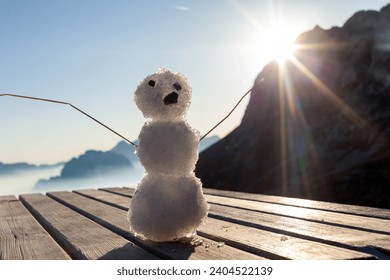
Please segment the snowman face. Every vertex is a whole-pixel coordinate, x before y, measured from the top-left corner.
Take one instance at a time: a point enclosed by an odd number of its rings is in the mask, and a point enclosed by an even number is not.
[[[183,118],[190,104],[191,98],[191,86],[186,78],[181,73],[174,73],[166,69],[161,69],[156,73],[148,76],[140,83],[135,92],[134,100],[136,104],[146,118],[150,118],[154,120],[175,120]]]

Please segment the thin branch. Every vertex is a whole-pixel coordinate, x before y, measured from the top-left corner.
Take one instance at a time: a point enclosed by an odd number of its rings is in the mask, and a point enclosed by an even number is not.
[[[12,94],[0,94],[0,98],[2,96],[16,97],[19,98],[30,99],[34,100],[54,103],[71,106],[74,109],[78,111],[96,122],[117,135],[118,136],[125,140],[132,145],[136,147],[137,147],[137,145],[128,139],[112,129],[98,120],[82,110],[72,104],[67,102],[49,99],[33,97],[29,96]],[[235,110],[242,101],[253,89],[253,87],[247,91],[240,99],[235,105],[231,111],[219,122],[205,134],[200,138],[200,142],[201,141],[230,116]],[[260,82],[261,82],[265,79],[261,79]]]
[[[137,145],[128,139],[112,129],[98,120],[82,110],[70,103],[56,100],[41,98],[34,97],[22,95],[12,94],[0,94],[0,97],[3,96],[15,97],[20,98],[29,99],[39,101],[49,102],[54,103],[71,106],[72,108],[78,111],[88,117],[104,127],[114,133],[118,136],[125,140],[132,145],[136,147],[137,147]]]
[[[208,135],[223,122],[229,117],[238,106],[241,102],[253,89],[253,87],[247,91],[240,99],[235,105],[231,111],[219,122],[205,134],[200,138],[200,142],[201,141]],[[263,79],[259,81],[262,82],[263,80]]]

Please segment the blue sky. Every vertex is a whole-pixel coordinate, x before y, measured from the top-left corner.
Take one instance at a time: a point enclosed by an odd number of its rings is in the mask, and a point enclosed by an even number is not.
[[[249,89],[258,73],[270,58],[265,52],[263,31],[270,29],[277,22],[281,22],[292,32],[311,30],[316,24],[324,28],[342,25],[355,11],[363,9],[379,9],[390,1],[372,0],[327,0],[321,1],[299,0],[197,1],[172,0],[160,1],[128,1],[70,0],[66,1],[38,0],[0,0],[0,92],[20,94],[67,101],[81,108],[130,139],[136,139],[145,119],[133,103],[133,93],[141,79],[162,67],[181,72],[188,77],[193,87],[192,104],[187,118],[193,127],[204,133],[226,115],[243,93]],[[0,162],[11,162],[52,163],[67,160],[82,153],[87,149],[109,150],[121,139],[67,106],[5,97],[0,97]],[[224,136],[238,125],[249,98],[239,108],[215,133]]]

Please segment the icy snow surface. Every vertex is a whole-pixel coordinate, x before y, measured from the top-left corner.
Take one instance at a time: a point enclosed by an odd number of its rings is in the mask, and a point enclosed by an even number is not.
[[[190,127],[185,118],[186,113],[191,101],[191,86],[186,78],[181,73],[174,73],[166,69],[159,69],[157,73],[147,76],[137,88],[134,96],[136,105],[147,119],[140,132],[137,152],[141,162],[145,168],[146,172],[142,180],[138,185],[130,205],[128,216],[131,231],[153,241],[161,242],[172,241],[189,237],[195,234],[196,230],[205,220],[208,210],[208,206],[203,195],[201,181],[195,177],[194,170],[198,157],[199,133]]]

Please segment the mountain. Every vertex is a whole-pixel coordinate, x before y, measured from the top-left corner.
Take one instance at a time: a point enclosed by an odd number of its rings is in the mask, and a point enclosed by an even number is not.
[[[139,161],[138,156],[137,156],[135,151],[135,147],[122,140],[114,147],[109,151],[122,155],[127,158],[130,162],[134,163]],[[207,137],[202,140],[199,144],[199,152],[201,152],[220,140],[219,136],[214,135],[213,136]],[[138,140],[137,140],[133,142],[138,145]]]
[[[73,178],[94,176],[98,175],[112,172],[115,168],[131,167],[131,163],[125,157],[110,151],[106,152],[90,150],[77,158],[74,158],[65,164],[63,169],[61,173],[61,177],[66,178]]]
[[[59,176],[52,177],[47,180],[39,180],[35,187],[39,188],[65,183],[71,181],[79,181],[76,183],[80,185],[90,184],[90,181],[94,179],[114,176],[118,176],[118,173],[128,172],[130,174],[132,170],[132,163],[124,156],[114,152],[110,151],[105,152],[101,151],[90,150],[76,158],[72,158],[69,162],[66,162]]]
[[[134,163],[139,161],[138,157],[135,152],[135,147],[132,145],[122,140],[114,147],[110,150],[110,151],[118,154],[123,156],[129,160],[130,162]],[[132,143],[138,144],[138,140],[134,142]]]
[[[49,179],[41,179],[35,186],[36,190],[49,187],[63,187],[64,184],[76,187],[94,187],[98,186],[102,187],[102,184],[109,186],[122,185],[129,185],[134,184],[140,180],[144,174],[144,170],[135,152],[135,147],[124,141],[121,141],[109,151],[100,151],[90,150],[79,156],[72,159],[64,164],[64,166],[59,176],[50,177]],[[208,147],[218,141],[219,137],[215,136],[204,138],[200,144],[200,150]],[[135,141],[136,145],[139,142]]]
[[[256,79],[251,94],[250,100],[241,123],[236,129],[200,155],[196,171],[197,176],[201,178],[205,187],[303,198],[379,207],[390,208],[390,26],[390,4],[378,11],[360,11],[347,20],[343,26],[325,30],[317,26],[313,29],[300,35],[295,42],[303,46],[296,54],[296,60],[290,61],[283,67],[274,61],[265,66]]]
[[[16,195],[24,193],[29,193],[32,189],[35,184],[41,179],[46,179],[59,174],[63,167],[65,163],[61,163],[46,165],[37,165],[20,162],[21,163],[0,163],[0,194],[6,195],[8,194],[12,194]]]
[[[33,172],[33,171],[49,169],[57,167],[62,165],[65,164],[61,162],[56,164],[48,165],[37,165],[26,163],[20,162],[22,163],[14,163],[10,164],[0,162],[0,176],[6,176],[15,175],[22,172],[29,172],[29,171]]]
[[[202,140],[199,144],[199,150],[200,154],[202,152],[219,141],[221,139],[218,136],[214,135],[213,136],[207,137]]]

